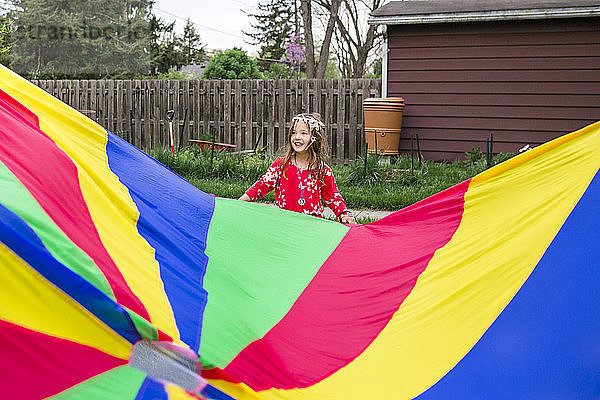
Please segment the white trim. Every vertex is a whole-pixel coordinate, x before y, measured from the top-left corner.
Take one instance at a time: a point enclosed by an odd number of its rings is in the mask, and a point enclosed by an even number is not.
[[[389,61],[388,55],[389,51],[388,42],[388,36],[386,26],[384,26],[384,30],[383,35],[384,35],[384,39],[382,47],[382,79],[381,77],[382,82],[381,97],[383,98],[387,97],[388,72],[388,59]]]
[[[600,16],[600,7],[589,7],[585,8],[538,9],[509,10],[478,12],[445,13],[429,14],[403,15],[376,17],[371,16],[368,20],[368,24],[375,25],[381,24],[388,25],[413,24],[432,23],[465,22],[504,20],[538,19],[557,18],[564,18],[585,17]]]

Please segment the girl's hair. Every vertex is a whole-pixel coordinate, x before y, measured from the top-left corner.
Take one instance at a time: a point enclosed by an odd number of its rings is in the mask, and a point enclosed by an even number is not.
[[[329,152],[327,140],[325,133],[325,126],[321,120],[321,115],[317,113],[305,113],[296,115],[292,118],[286,145],[286,149],[283,158],[282,171],[284,176],[285,168],[287,164],[295,154],[291,144],[291,137],[295,129],[298,122],[305,122],[308,126],[314,140],[308,149],[309,159],[308,170],[314,169],[317,177],[322,180],[325,169],[325,162],[329,156]]]

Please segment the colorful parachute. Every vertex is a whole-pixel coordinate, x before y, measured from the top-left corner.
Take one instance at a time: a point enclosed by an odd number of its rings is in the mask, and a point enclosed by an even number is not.
[[[3,68],[0,72],[0,268],[3,287],[0,296],[1,387],[5,398],[133,399],[176,398],[301,399],[598,398],[600,369],[600,210],[600,122],[526,152],[463,183],[376,222],[351,228],[340,224],[260,205],[213,197],[198,190],[154,160],[12,72]],[[209,386],[200,391],[186,390],[128,364],[132,346],[142,340],[175,342],[199,354]]]

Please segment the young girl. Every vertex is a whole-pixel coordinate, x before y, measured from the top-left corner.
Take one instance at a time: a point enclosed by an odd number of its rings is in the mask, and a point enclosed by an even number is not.
[[[292,119],[287,147],[285,155],[277,158],[262,177],[238,199],[244,201],[255,201],[275,188],[276,205],[280,208],[321,217],[324,210],[321,198],[334,213],[341,223],[356,224],[355,219],[347,209],[344,200],[338,190],[330,167],[324,162],[327,155],[327,144],[323,125],[318,114],[299,114]]]

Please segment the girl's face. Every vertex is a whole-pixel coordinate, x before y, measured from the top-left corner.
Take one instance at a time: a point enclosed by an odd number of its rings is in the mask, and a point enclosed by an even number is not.
[[[290,140],[291,146],[294,151],[298,153],[302,153],[306,151],[311,142],[312,135],[310,131],[307,123],[303,121],[297,121],[294,130],[291,135]]]

